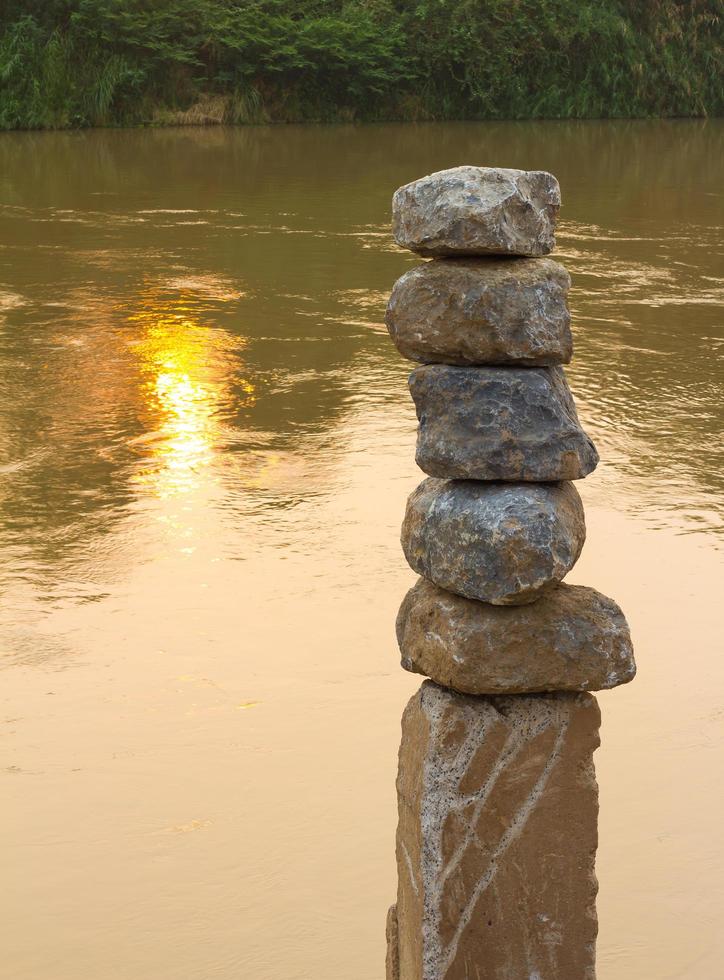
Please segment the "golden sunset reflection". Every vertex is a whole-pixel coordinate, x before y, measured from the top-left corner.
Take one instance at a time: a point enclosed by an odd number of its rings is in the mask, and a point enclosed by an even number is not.
[[[146,454],[146,464],[136,474],[135,481],[162,498],[198,489],[208,478],[219,440],[222,420],[240,390],[247,405],[254,402],[254,388],[250,382],[236,377],[245,340],[201,321],[199,295],[196,290],[181,290],[170,295],[157,288],[144,295],[137,311],[128,318],[129,323],[139,326],[142,334],[132,345],[142,376],[143,407],[149,431],[132,442]]]

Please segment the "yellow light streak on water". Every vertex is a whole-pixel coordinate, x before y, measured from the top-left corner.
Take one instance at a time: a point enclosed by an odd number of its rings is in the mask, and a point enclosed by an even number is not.
[[[224,413],[231,400],[232,373],[239,369],[239,351],[245,342],[221,329],[201,322],[194,315],[195,292],[185,290],[169,295],[158,289],[151,289],[140,301],[138,311],[128,316],[128,322],[141,328],[141,338],[133,347],[142,376],[143,405],[149,432],[133,442],[148,448],[149,462],[135,475],[135,481],[161,498],[192,492],[212,478],[210,471],[220,440]],[[243,379],[236,384],[246,395],[246,404],[254,402],[254,386]]]

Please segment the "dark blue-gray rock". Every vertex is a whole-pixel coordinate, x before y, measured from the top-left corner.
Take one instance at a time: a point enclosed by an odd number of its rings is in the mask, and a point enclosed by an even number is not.
[[[416,369],[410,374],[409,385],[419,420],[416,461],[426,474],[446,479],[462,479],[540,482],[581,479],[596,468],[598,457],[595,447],[580,425],[573,400],[562,368],[466,367],[427,365]]]
[[[554,230],[561,201],[558,180],[548,172],[469,166],[461,166],[428,175],[399,188],[392,197],[393,235],[399,245],[425,256],[468,255],[508,255],[539,256],[548,254],[555,246]]]
[[[530,605],[503,607],[464,598],[444,590],[421,578],[404,599],[397,618],[397,637],[404,669],[424,675],[447,688],[474,695],[555,691],[592,691],[612,688],[632,680],[636,671],[629,629],[624,616],[617,604],[591,588],[562,584]]]
[[[415,361],[458,365],[515,364],[526,366],[547,366],[569,362],[572,355],[570,319],[566,298],[570,285],[570,277],[564,267],[549,259],[447,259],[423,263],[410,270],[395,283],[387,308],[386,323],[390,334],[401,355]]]
[[[518,605],[532,602],[559,583],[577,561],[585,540],[585,520],[582,502],[573,484],[569,482],[541,484],[468,481],[447,481],[431,478],[424,481],[409,497],[401,538],[405,558],[413,569],[442,588],[466,597],[500,605]]]

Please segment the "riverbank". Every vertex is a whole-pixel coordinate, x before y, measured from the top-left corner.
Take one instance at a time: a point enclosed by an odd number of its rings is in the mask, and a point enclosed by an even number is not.
[[[49,0],[38,6],[26,0],[8,0],[0,15],[0,129],[57,129],[91,127],[236,123],[467,120],[565,118],[703,117],[723,114],[724,84],[717,66],[721,51],[719,6],[712,0],[642,4],[636,0],[530,0],[512,5],[493,0],[399,3],[394,0],[324,0],[311,5],[300,0],[253,0],[240,6],[229,0],[164,0],[150,8],[139,0]]]

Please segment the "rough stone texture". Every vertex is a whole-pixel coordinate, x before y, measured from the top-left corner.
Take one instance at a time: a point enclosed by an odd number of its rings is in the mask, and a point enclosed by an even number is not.
[[[608,689],[632,681],[636,671],[629,629],[624,616],[615,602],[587,586],[561,585],[531,605],[505,608],[456,596],[421,578],[404,599],[397,618],[397,636],[404,669],[422,674],[447,687],[470,694],[507,694],[548,691],[579,691]]]
[[[488,483],[477,481],[444,481],[429,477],[410,495],[402,528],[401,541],[405,556],[412,569],[443,588],[466,597],[500,605],[519,605],[531,602],[558,584],[577,561],[585,540],[585,516],[580,496],[572,483]]]
[[[467,166],[462,166],[428,175],[403,186],[395,192],[392,203],[393,235],[399,245],[425,256],[466,255],[510,255],[539,256],[548,254],[555,246],[554,230],[561,201],[558,180],[548,172]]]
[[[598,801],[592,754],[598,745],[599,711],[594,697],[585,694],[471,699],[426,682],[408,705],[403,717],[398,780],[399,819],[397,841],[400,980],[595,980],[596,894],[595,861]]]
[[[416,458],[418,465],[429,475],[443,478],[540,482],[581,479],[596,468],[598,457],[595,447],[580,425],[573,400],[562,368],[465,367],[427,365],[417,368],[410,374],[409,387],[416,406],[419,425]]]
[[[396,905],[392,905],[388,911],[386,926],[386,980],[400,980],[399,965],[398,935],[397,914]]]
[[[412,269],[400,278],[394,286],[387,308],[386,323],[392,339],[404,357],[425,363],[466,364],[515,364],[529,366],[546,366],[569,362],[572,355],[572,341],[566,297],[570,286],[570,277],[563,266],[549,259],[459,259],[427,262]]]

